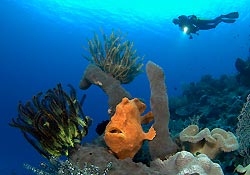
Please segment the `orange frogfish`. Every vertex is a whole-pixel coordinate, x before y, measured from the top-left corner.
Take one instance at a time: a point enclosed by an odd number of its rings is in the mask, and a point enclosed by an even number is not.
[[[123,98],[121,102],[116,107],[116,113],[112,116],[111,120],[106,127],[104,138],[107,145],[116,156],[120,159],[124,159],[128,157],[133,158],[138,151],[141,147],[144,140],[151,140],[156,136],[156,132],[152,126],[146,134],[143,130],[141,124],[146,124],[153,120],[153,116],[152,112],[149,112],[143,116],[140,115],[146,110],[146,105],[136,98],[131,100],[127,98]]]

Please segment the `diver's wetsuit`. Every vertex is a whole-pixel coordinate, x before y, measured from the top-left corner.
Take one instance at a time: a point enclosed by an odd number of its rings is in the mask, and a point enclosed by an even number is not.
[[[196,33],[200,30],[207,30],[215,28],[218,24],[222,22],[229,23],[233,23],[237,20],[234,19],[239,17],[239,16],[238,12],[233,12],[226,15],[222,15],[217,17],[214,19],[202,19],[198,18],[194,15],[186,16],[187,15],[182,15],[177,18],[179,19],[174,19],[173,22],[174,24],[179,25],[179,26],[183,31],[185,26],[186,27],[189,29],[185,32],[191,37],[189,38],[192,38],[191,33],[198,34]]]
[[[193,15],[192,15],[189,17],[192,21],[194,25],[198,26],[200,30],[206,30],[214,28],[220,23],[222,22],[229,23],[234,23],[236,21],[235,18],[238,18],[239,15],[238,12],[234,12],[226,15],[223,15],[219,16],[214,19],[200,19]]]

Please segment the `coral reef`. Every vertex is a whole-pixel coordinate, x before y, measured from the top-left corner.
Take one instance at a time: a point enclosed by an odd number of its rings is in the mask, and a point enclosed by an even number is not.
[[[126,96],[116,107],[115,115],[111,117],[111,121],[106,128],[105,136],[100,136],[98,144],[86,144],[82,145],[78,144],[86,133],[89,125],[89,118],[85,117],[81,109],[81,104],[77,101],[75,92],[72,88],[70,95],[68,95],[62,90],[61,85],[54,89],[47,92],[44,98],[40,101],[41,93],[33,98],[34,108],[29,102],[25,106],[20,105],[19,117],[10,124],[15,127],[19,127],[24,133],[29,142],[33,144],[39,151],[49,159],[49,165],[43,167],[43,169],[36,168],[26,164],[26,168],[37,174],[51,175],[55,174],[59,175],[68,174],[80,174],[125,175],[129,174],[136,175],[169,175],[176,174],[180,175],[187,174],[199,174],[210,175],[214,174],[218,175],[223,174],[220,165],[212,162],[206,155],[202,154],[195,157],[190,153],[185,151],[177,152],[178,146],[171,138],[168,126],[170,118],[164,73],[160,67],[152,62],[147,62],[147,73],[150,84],[151,92],[151,96],[150,103],[152,111],[147,113],[141,118],[141,114],[146,110],[146,105],[138,99],[129,100]],[[97,66],[90,64],[89,67],[97,70],[93,73],[86,73],[92,78],[86,79],[87,84],[83,83],[87,86],[90,84],[95,84],[99,86],[106,84],[109,86],[108,82],[110,77]],[[148,143],[152,158],[151,162],[147,165],[140,162],[137,163],[133,161],[134,156],[138,151],[145,139],[153,140]],[[47,130],[51,130],[50,138],[46,140],[39,135],[32,135],[36,125],[40,127],[36,130],[48,134]],[[142,129],[141,124],[146,124],[152,121],[155,116],[153,125],[146,134]],[[65,161],[58,161],[53,159],[54,156],[60,156],[65,154],[69,159]],[[114,86],[110,86],[108,90],[105,88],[105,92],[115,92]],[[34,142],[31,138],[27,137],[29,133],[39,142]],[[99,79],[97,74],[108,79]],[[156,139],[155,143],[151,145],[149,144]],[[105,139],[107,145],[104,145],[103,139]],[[45,146],[41,145],[47,141]],[[109,148],[113,151],[112,155]]]
[[[112,75],[115,79],[119,80],[122,84],[126,84],[130,82],[141,72],[142,65],[142,59],[136,54],[136,50],[133,50],[134,43],[127,40],[123,42],[124,38],[121,32],[116,32],[112,31],[111,35],[109,37],[102,32],[103,36],[103,46],[99,39],[97,34],[95,34],[93,39],[88,41],[89,48],[87,50],[91,53],[91,58],[85,56],[83,57],[100,68],[106,73]]]
[[[144,140],[151,140],[155,137],[156,133],[152,126],[146,134],[143,130],[141,124],[146,124],[153,120],[152,112],[148,112],[143,116],[139,116],[146,110],[146,105],[137,99],[137,98],[130,100],[127,98],[123,98],[121,103],[117,105],[115,114],[112,116],[111,120],[106,127],[104,138],[106,143],[119,159],[124,159],[128,157],[133,158],[138,151],[141,147]]]
[[[137,98],[132,99],[132,96],[120,85],[130,83],[141,71],[142,61],[133,48],[133,42],[125,41],[121,33],[113,31],[109,37],[103,33],[103,44],[96,33],[92,40],[88,40],[88,50],[92,57],[85,57],[90,63],[85,70],[80,83],[80,88],[86,90],[93,84],[101,88],[108,96],[108,100],[110,120],[101,123],[96,130],[100,136],[91,144],[87,143],[80,145],[83,138],[88,132],[91,121],[89,117],[85,116],[82,110],[82,103],[77,100],[75,91],[72,87],[69,95],[63,90],[60,84],[56,88],[48,90],[44,96],[40,93],[33,97],[32,102],[28,102],[24,105],[20,103],[18,109],[18,117],[9,124],[13,127],[19,128],[29,143],[33,145],[35,149],[49,160],[49,164],[43,164],[42,170],[26,164],[25,167],[35,173],[47,175],[80,174],[125,175],[129,174],[142,175],[223,175],[222,166],[227,174],[233,173],[233,169],[238,165],[235,171],[242,173],[249,174],[249,166],[243,167],[238,164],[249,165],[249,113],[250,95],[249,95],[240,115],[238,116],[246,95],[250,93],[248,81],[250,63],[237,59],[235,66],[240,73],[236,76],[222,76],[218,79],[214,79],[209,75],[203,76],[199,82],[193,82],[185,86],[182,96],[173,98],[169,101],[165,81],[165,76],[161,67],[150,61],[146,64],[146,73],[151,87],[150,106],[152,111],[141,116],[147,107]],[[239,144],[233,133],[236,129],[235,122],[238,122],[237,135],[239,139]],[[66,155],[67,160],[63,161],[56,159]],[[223,158],[217,155],[223,150]],[[240,144],[239,152],[229,153],[238,149]],[[221,164],[213,163],[211,159]],[[102,134],[105,128],[105,135]],[[199,132],[199,127],[203,129]],[[189,125],[194,123],[198,125]],[[216,128],[210,131],[211,128]]]
[[[250,129],[250,93],[247,98],[247,100],[243,107],[241,112],[239,116],[238,117],[238,123],[236,131],[237,136],[239,141],[240,147],[239,152],[240,154],[243,158],[243,165],[245,166],[249,164],[250,164],[250,135],[249,137]]]
[[[156,136],[160,136],[154,146],[155,150],[150,150],[152,155],[156,155],[150,163],[150,167],[147,166],[141,163],[136,163],[130,158],[122,159],[117,159],[115,155],[111,154],[106,147],[87,144],[80,147],[69,155],[70,160],[81,165],[86,161],[103,169],[108,162],[112,162],[112,169],[108,172],[111,174],[140,174],[144,175],[148,174],[155,175],[164,174],[168,175],[177,174],[199,174],[223,174],[219,165],[211,162],[205,155],[201,155],[196,159],[191,153],[181,152],[176,153],[173,157],[169,157],[171,153],[173,155],[177,150],[177,146],[171,139],[170,134],[167,128],[170,117],[168,109],[168,99],[166,93],[166,88],[164,80],[164,74],[161,68],[150,61],[147,65],[147,71],[151,88],[151,107],[153,115],[157,115],[156,116],[153,127],[158,127],[159,134],[156,129]],[[126,126],[129,122],[128,117],[122,117],[126,110],[125,104],[131,105],[129,99],[124,98],[123,106],[118,105],[116,111],[119,117],[115,115],[110,119],[115,121],[120,125],[116,126],[106,126],[111,129],[113,136],[121,134],[121,126]],[[140,104],[138,109],[134,103],[131,108],[136,110],[132,113],[139,115],[145,107]],[[129,144],[121,143],[124,145],[119,145],[119,147],[129,147]],[[164,166],[157,157],[163,159],[169,158],[164,161]],[[129,132],[135,133],[135,129],[130,129]],[[166,144],[166,140],[170,140],[170,142]],[[161,139],[165,140],[162,143]],[[178,164],[177,162],[183,162]]]
[[[228,131],[235,132],[237,125],[234,124],[238,122],[237,117],[240,112],[245,99],[250,92],[249,88],[243,86],[238,83],[235,76],[231,76],[223,75],[218,78],[214,78],[210,75],[205,75],[197,82],[193,82],[183,85],[183,92],[180,96],[169,98],[169,103],[171,116],[170,125],[171,134],[177,135],[184,128],[191,124],[198,124],[200,128],[207,128],[211,129],[216,128],[220,128]],[[197,123],[193,123],[195,119]]]
[[[186,128],[180,133],[180,140],[183,142],[188,142],[189,146],[189,151],[195,155],[202,153],[202,154],[206,154],[210,159],[214,159],[221,151],[228,152],[234,151],[238,149],[239,145],[237,139],[233,133],[231,132],[226,132],[226,131],[219,128],[215,128],[211,131],[207,128],[202,129],[204,130],[199,131],[199,127],[196,125],[191,125]]]
[[[207,128],[211,130],[214,128],[218,128],[235,133],[237,126],[241,123],[244,125],[248,126],[247,122],[239,122],[237,119],[244,103],[247,97],[250,92],[249,88],[238,82],[235,75],[223,75],[217,78],[214,78],[210,75],[206,75],[201,77],[199,81],[183,85],[183,93],[179,96],[174,97],[170,98],[170,111],[171,115],[170,126],[171,133],[177,137],[183,129],[191,124],[195,124],[199,126],[199,128]],[[221,154],[216,157],[215,161],[220,161],[220,164],[223,168],[225,175],[231,175],[234,169],[238,164],[247,165],[247,163],[243,163],[246,157],[244,152],[240,155],[238,151],[235,151],[231,153],[225,153]],[[242,143],[247,142],[247,132],[243,128],[242,133]],[[241,146],[241,140],[236,133],[240,145],[239,150],[244,147]],[[246,151],[249,149],[245,149]]]
[[[150,61],[149,61],[146,66],[146,70],[147,74],[150,84],[151,93],[150,104],[154,117],[154,123],[153,125],[157,133],[157,134],[154,140],[149,143],[150,153],[153,160],[157,158],[165,159],[165,157],[174,153],[177,151],[177,146],[172,140],[170,136],[168,125],[169,123],[170,116],[168,104],[168,100],[167,91],[165,83],[165,78],[163,70],[157,65]]]
[[[28,101],[24,106],[20,101],[18,108],[18,116],[16,119],[12,119],[10,126],[14,127],[19,128],[28,142],[32,144],[37,151],[44,156],[48,158],[52,156],[56,156],[67,155],[70,149],[74,148],[76,144],[79,144],[84,136],[87,135],[91,119],[89,117],[85,116],[81,108],[81,104],[79,102],[76,97],[76,92],[72,86],[69,87],[71,88],[70,95],[63,91],[61,84],[58,84],[56,88],[48,90],[41,100],[43,94],[39,93],[35,96],[33,96],[32,103]]]
[[[80,88],[84,90],[89,88],[91,85],[92,84],[99,86],[108,96],[109,113],[111,117],[114,114],[116,105],[125,97],[131,98],[131,95],[121,86],[120,82],[100,69],[99,67],[93,64],[89,64],[84,73],[83,77],[80,82]]]
[[[235,64],[235,66],[238,72],[237,77],[236,75],[237,80],[239,83],[248,87],[250,87],[250,60],[248,59],[244,61],[243,59],[239,58],[237,58]]]

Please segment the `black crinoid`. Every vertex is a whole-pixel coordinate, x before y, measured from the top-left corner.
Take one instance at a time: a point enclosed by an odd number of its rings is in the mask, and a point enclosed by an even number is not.
[[[78,101],[76,96],[76,92],[74,88],[70,85],[70,93],[68,94],[63,90],[61,84],[58,84],[56,88],[50,89],[44,94],[39,92],[37,95],[33,96],[32,101],[28,101],[25,105],[19,102],[18,109],[18,115],[16,119],[12,119],[10,126],[19,128],[29,143],[33,145],[36,150],[41,154],[47,158],[49,158],[52,156],[58,157],[62,155],[68,156],[69,151],[82,141],[82,139],[88,132],[88,128],[91,124],[91,120],[89,117],[85,116],[82,110],[82,104],[84,100]]]

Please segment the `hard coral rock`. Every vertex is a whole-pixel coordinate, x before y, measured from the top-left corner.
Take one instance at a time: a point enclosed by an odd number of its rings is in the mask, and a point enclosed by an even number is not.
[[[180,133],[180,140],[183,142],[187,142],[189,143],[190,151],[194,154],[201,153],[206,154],[209,158],[214,159],[218,153],[222,151],[226,152],[230,152],[238,149],[239,145],[237,139],[233,133],[231,132],[226,132],[225,130],[218,128],[213,129],[211,132],[208,128],[204,128],[203,130],[199,131],[199,129],[197,125],[191,125],[186,128]]]
[[[157,159],[151,163],[151,168],[157,168],[162,175],[187,175],[191,174],[208,175],[223,175],[222,169],[221,168],[219,164],[215,163],[212,162],[205,154],[201,154],[195,157],[189,152],[185,151],[181,151],[170,157],[166,160],[163,161],[159,159]]]
[[[156,133],[152,126],[147,133],[144,133],[141,124],[150,122],[153,118],[152,112],[148,113],[142,117],[140,116],[144,111],[146,109],[146,105],[140,101],[136,98],[130,101],[128,98],[123,98],[121,103],[117,105],[115,114],[112,116],[111,120],[107,126],[105,132],[104,138],[106,143],[113,153],[120,159],[124,159],[128,157],[133,158],[138,151],[141,147],[144,140],[151,140],[155,137]]]
[[[156,170],[151,169],[143,164],[141,163],[137,163],[133,162],[131,158],[129,158],[122,160],[117,159],[116,157],[112,155],[108,152],[107,148],[102,147],[90,144],[85,144],[87,145],[81,146],[74,152],[74,153],[70,155],[70,160],[81,167],[82,169],[86,162],[89,164],[95,165],[95,166],[99,167],[100,171],[105,169],[107,164],[110,162],[112,163],[112,166],[108,173],[110,175],[159,175],[158,171]]]
[[[246,175],[250,175],[250,164],[245,167],[241,166],[243,165],[238,165],[235,169],[236,172]]]
[[[223,175],[220,165],[211,161],[205,154],[201,154],[196,157],[190,153],[186,151],[177,152],[175,155],[171,156],[166,160],[163,161],[159,159],[152,161],[149,167],[141,163],[137,163],[133,162],[131,158],[123,159],[125,160],[120,160],[116,158],[108,152],[106,148],[90,144],[88,144],[79,147],[74,153],[70,155],[70,160],[78,165],[82,168],[87,161],[89,165],[90,164],[97,166],[101,170],[105,170],[107,163],[111,162],[112,166],[109,171],[109,175],[154,175],[189,175],[193,174],[206,175]]]

